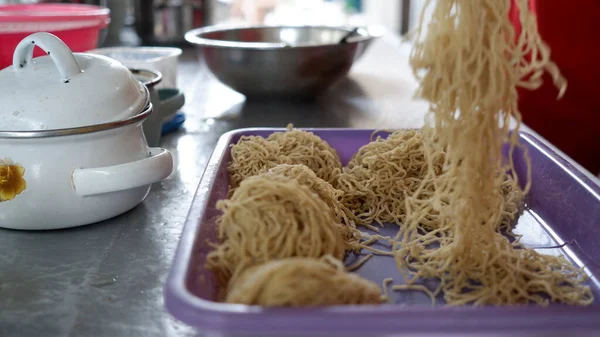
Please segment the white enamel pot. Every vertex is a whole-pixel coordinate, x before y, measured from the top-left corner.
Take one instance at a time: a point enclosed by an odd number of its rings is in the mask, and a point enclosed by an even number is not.
[[[36,230],[65,228],[89,224],[112,218],[133,208],[145,199],[152,185],[168,177],[173,172],[173,160],[169,151],[161,148],[149,148],[144,135],[142,124],[152,112],[148,89],[139,84],[145,99],[140,110],[122,118],[113,116],[126,114],[121,110],[95,117],[106,121],[70,127],[23,130],[3,129],[0,122],[0,227],[15,229]],[[53,61],[58,71],[62,76],[57,79],[56,87],[70,80],[76,82],[77,71],[69,73],[69,64],[65,65],[61,49],[52,44],[53,39],[42,41],[46,35],[34,35],[34,44],[39,41],[55,55]],[[25,52],[17,47],[13,68],[23,68],[23,60],[28,64],[33,64],[30,54],[34,48],[28,48]],[[58,123],[51,118],[43,120],[44,106],[40,105],[35,117],[44,124]],[[7,119],[6,112],[0,106],[0,121]],[[132,97],[131,101],[138,105],[139,97]],[[82,120],[91,120],[94,116],[84,116]],[[118,86],[127,85],[134,85],[125,81]],[[65,122],[70,112],[64,111]],[[52,70],[48,70],[49,75],[57,75]],[[118,104],[107,102],[107,106]],[[60,97],[65,101],[69,97]],[[19,123],[7,123],[13,126]],[[46,78],[42,81],[52,81]]]
[[[0,189],[0,227],[32,230],[65,228],[93,223],[108,219],[130,210],[144,200],[153,183],[158,182],[170,175],[173,169],[172,155],[165,149],[148,147],[143,134],[142,123],[151,111],[150,105],[147,110],[125,121],[72,129],[31,132],[0,132],[0,152],[3,158],[0,164],[0,179],[4,179]]]

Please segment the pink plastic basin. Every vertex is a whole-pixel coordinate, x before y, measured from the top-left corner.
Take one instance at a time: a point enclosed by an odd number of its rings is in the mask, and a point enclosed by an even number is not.
[[[12,58],[15,47],[25,37],[36,32],[48,32],[57,36],[66,43],[73,52],[84,52],[98,47],[99,34],[101,30],[107,26],[110,20],[109,9],[97,6],[74,4],[35,4],[31,5],[0,5],[0,70],[12,64]],[[44,55],[40,48],[35,48],[34,57]]]

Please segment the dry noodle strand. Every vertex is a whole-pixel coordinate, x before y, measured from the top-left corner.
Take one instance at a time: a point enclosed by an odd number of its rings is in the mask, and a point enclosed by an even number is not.
[[[359,259],[358,261],[346,267],[346,270],[350,272],[358,269],[364,265],[368,260],[374,256],[373,254],[367,254]]]

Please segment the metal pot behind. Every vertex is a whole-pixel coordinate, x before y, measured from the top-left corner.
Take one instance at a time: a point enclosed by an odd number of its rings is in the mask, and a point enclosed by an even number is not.
[[[210,15],[209,0],[135,0],[134,4],[135,10],[135,28],[138,35],[144,44],[157,45],[177,45],[186,43],[184,36],[186,32],[192,29],[208,25],[210,20]]]
[[[155,111],[146,120],[143,125],[144,132],[147,142],[150,147],[158,146],[160,143],[162,128],[165,119],[173,116],[185,103],[185,96],[181,90],[174,88],[161,88],[157,89],[156,85],[160,83],[162,79],[162,75],[160,72],[151,70],[130,68],[130,70],[146,87],[149,91],[151,101]]]

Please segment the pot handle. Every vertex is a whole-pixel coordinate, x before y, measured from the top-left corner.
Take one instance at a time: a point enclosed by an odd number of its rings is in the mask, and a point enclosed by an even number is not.
[[[126,190],[152,184],[160,181],[168,177],[173,172],[173,159],[171,154],[168,150],[161,148],[150,148],[150,157],[127,163],[106,167],[95,168],[75,169],[72,175],[75,191],[79,196],[87,196],[119,191]]]
[[[82,72],[72,52],[66,44],[56,36],[52,34],[44,32],[38,32],[28,36],[19,42],[13,55],[13,67],[18,70],[26,67],[32,63],[33,57],[33,52],[36,45],[45,51],[50,56],[62,77],[63,82],[68,83],[71,78]]]

